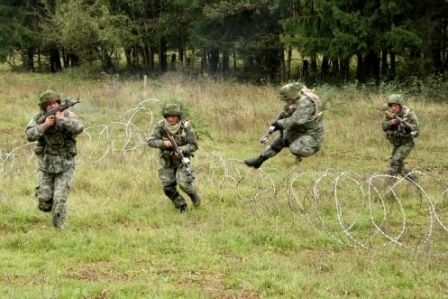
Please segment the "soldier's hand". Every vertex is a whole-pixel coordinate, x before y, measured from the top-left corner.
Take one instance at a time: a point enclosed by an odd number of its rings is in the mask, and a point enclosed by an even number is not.
[[[53,115],[51,115],[46,118],[44,123],[45,129],[47,129],[54,125],[55,121],[55,116]]]
[[[182,154],[183,152],[183,147],[179,147],[179,150]],[[175,157],[179,158],[179,155],[176,151],[175,153]]]
[[[63,121],[64,119],[64,112],[62,111],[60,111],[56,113],[56,120],[59,121]]]
[[[170,140],[164,140],[163,143],[165,148],[172,148],[172,144]]]
[[[400,122],[396,119],[391,119],[391,124],[394,125],[398,125],[399,123]]]
[[[282,126],[276,121],[272,123],[270,127],[269,131],[275,132],[275,131],[283,129],[282,128]]]
[[[385,114],[388,119],[394,119],[395,115],[395,114],[391,112],[386,110],[387,111],[384,111]]]
[[[267,143],[269,139],[269,135],[266,135],[262,137],[261,136],[260,143],[264,145],[265,144]]]
[[[268,133],[269,131],[269,134],[271,134],[277,130],[277,127],[272,125],[269,127]]]

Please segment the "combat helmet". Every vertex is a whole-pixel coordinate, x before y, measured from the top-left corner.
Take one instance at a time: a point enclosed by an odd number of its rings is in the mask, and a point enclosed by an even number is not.
[[[388,97],[387,104],[389,107],[393,104],[400,104],[398,105],[403,106],[404,103],[402,95],[398,94],[393,94]]]
[[[166,104],[164,108],[162,114],[164,118],[171,115],[172,116],[177,116],[181,117],[183,116],[183,112],[179,104]]]
[[[59,94],[52,90],[48,90],[44,92],[39,96],[39,105],[42,110],[44,110],[47,105],[54,101],[58,102],[60,104],[61,102]]]
[[[283,100],[293,99],[294,100],[298,98],[299,98],[301,89],[305,86],[299,82],[294,82],[296,83],[291,83],[287,84],[280,88],[279,93],[280,99]]]

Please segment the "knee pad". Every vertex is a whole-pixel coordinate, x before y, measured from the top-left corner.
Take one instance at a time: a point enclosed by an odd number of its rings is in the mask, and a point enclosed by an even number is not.
[[[177,192],[176,187],[174,186],[165,186],[164,185],[163,190],[166,196],[168,196],[170,198],[176,196]]]
[[[53,203],[53,199],[44,200],[39,198],[38,209],[44,212],[50,212],[52,211]]]
[[[270,146],[270,149],[278,153],[279,152],[285,147],[285,142],[284,142],[282,137],[278,136],[273,140],[273,141]]]
[[[291,153],[299,157],[308,157],[316,153],[320,149],[320,145],[317,140],[313,137],[309,135],[302,135],[304,136],[298,138],[291,143],[289,148],[290,148]]]

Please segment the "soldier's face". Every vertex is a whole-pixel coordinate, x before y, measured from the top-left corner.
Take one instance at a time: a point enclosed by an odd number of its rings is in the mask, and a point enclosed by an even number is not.
[[[290,105],[294,104],[295,102],[295,100],[293,99],[286,99],[285,102],[285,104]]]
[[[400,112],[401,108],[401,105],[394,103],[390,105],[391,109],[391,110],[393,113],[397,113]]]
[[[178,123],[180,119],[180,117],[176,115],[168,115],[166,118],[169,125],[174,125]]]
[[[45,112],[47,112],[55,108],[59,107],[59,103],[57,101],[53,101],[49,103],[45,108]]]

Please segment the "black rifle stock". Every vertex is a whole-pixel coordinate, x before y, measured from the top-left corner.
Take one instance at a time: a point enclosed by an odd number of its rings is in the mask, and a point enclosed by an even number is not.
[[[63,104],[56,108],[52,109],[47,112],[35,122],[38,124],[41,124],[45,122],[45,121],[49,116],[54,115],[58,112],[61,112],[73,106],[78,103],[80,103],[80,100],[78,99],[75,101],[70,100],[72,99],[65,99]]]
[[[174,150],[174,151],[177,155],[177,156],[181,161],[185,168],[186,174],[194,179],[195,179],[196,176],[195,175],[189,166],[189,159],[184,156],[181,151],[173,137],[169,132],[167,128],[166,128],[164,124],[163,127],[167,135],[168,140],[170,141]]]
[[[268,130],[266,134],[262,137],[260,138],[260,142],[261,144],[265,144],[268,142],[270,135],[276,131],[276,127],[271,125]],[[281,112],[274,121],[275,122],[279,120],[284,118],[284,112]],[[280,134],[282,135],[283,134],[283,130],[280,130]]]

